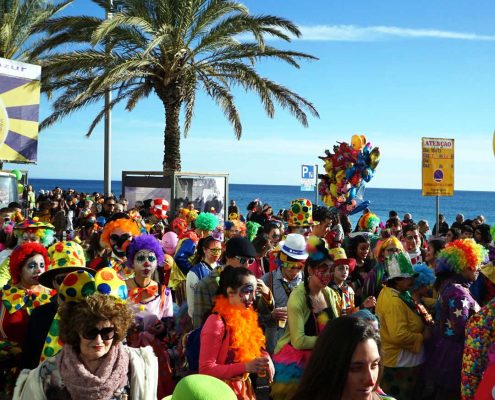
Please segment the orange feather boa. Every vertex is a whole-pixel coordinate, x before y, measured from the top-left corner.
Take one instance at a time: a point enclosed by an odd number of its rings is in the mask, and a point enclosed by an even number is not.
[[[265,337],[258,323],[258,314],[252,308],[238,307],[231,305],[228,299],[223,296],[217,296],[213,312],[221,315],[224,319],[231,336],[231,342],[229,347],[234,351],[234,362],[249,362],[256,358],[261,356],[261,350],[265,348]]]

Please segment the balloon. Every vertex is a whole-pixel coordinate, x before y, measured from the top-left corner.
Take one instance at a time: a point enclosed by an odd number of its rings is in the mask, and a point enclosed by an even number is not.
[[[371,203],[371,202],[367,200],[365,201],[364,201],[360,204],[356,206],[357,207],[348,214],[353,215],[362,211],[367,208]]]
[[[17,169],[13,170],[10,172],[15,175],[17,180],[21,180],[23,175],[21,171]]]
[[[178,242],[179,241],[178,236],[175,232],[171,231],[166,233],[165,233],[162,238],[162,246],[166,254],[173,255],[174,255]]]
[[[164,265],[164,270],[167,271],[171,269],[174,262],[174,260],[172,256],[168,254],[165,254]]]

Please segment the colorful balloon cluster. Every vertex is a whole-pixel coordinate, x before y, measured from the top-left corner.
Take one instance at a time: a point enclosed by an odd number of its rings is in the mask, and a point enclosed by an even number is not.
[[[324,167],[327,174],[319,174],[320,181],[318,189],[322,200],[328,207],[335,207],[347,214],[352,214],[367,207],[369,203],[364,201],[358,204],[356,197],[359,193],[359,189],[363,187],[365,182],[370,181],[379,162],[380,152],[378,147],[372,147],[371,143],[367,142],[366,137],[362,135],[352,135],[351,144],[344,142],[339,143],[333,147],[333,154],[329,150],[325,150],[325,156],[318,157],[324,161]]]

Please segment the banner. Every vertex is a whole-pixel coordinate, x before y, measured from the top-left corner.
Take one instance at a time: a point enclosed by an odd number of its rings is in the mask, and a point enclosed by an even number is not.
[[[454,139],[432,138],[422,138],[422,196],[452,196],[454,193]]]
[[[12,60],[0,58],[0,161],[20,163],[34,163],[37,159],[38,124],[39,111],[41,67]]]

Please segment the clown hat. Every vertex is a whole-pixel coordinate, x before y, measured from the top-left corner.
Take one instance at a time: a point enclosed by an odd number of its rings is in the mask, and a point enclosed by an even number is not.
[[[172,395],[166,397],[162,400],[236,400],[237,397],[231,388],[224,382],[212,376],[199,374],[193,374],[181,379],[177,385]]]
[[[356,264],[356,260],[353,258],[347,258],[345,250],[343,248],[337,247],[338,248],[333,248],[329,250],[329,253],[333,256],[334,260],[334,266],[344,265],[348,265],[349,267],[349,271],[352,272],[355,268]]]
[[[96,272],[90,268],[86,268],[86,261],[83,249],[79,244],[73,241],[64,241],[52,245],[48,249],[48,255],[50,259],[49,269],[39,276],[39,282],[46,287],[53,288],[52,281],[55,276],[59,274],[67,274],[74,271],[83,270],[89,272],[92,276]]]
[[[417,277],[419,274],[415,272],[410,259],[406,253],[401,252],[393,255],[386,259],[385,266],[388,273],[387,281],[395,278],[404,278]]]
[[[318,224],[313,221],[312,213],[312,209],[313,209],[311,201],[307,199],[301,198],[292,201],[289,211],[289,217],[288,226],[298,227],[311,226]]]

